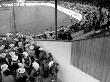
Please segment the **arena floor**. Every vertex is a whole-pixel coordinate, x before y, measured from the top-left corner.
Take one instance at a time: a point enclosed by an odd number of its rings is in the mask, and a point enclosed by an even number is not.
[[[17,31],[19,31],[23,32],[27,34],[34,33],[36,32],[38,34],[44,32],[46,29],[47,28],[51,31],[53,31],[55,26],[55,9],[53,7],[45,6],[20,6],[22,7],[16,6],[15,9],[15,20]],[[11,7],[3,7],[5,8],[0,8],[0,33],[4,33],[13,31],[13,8]],[[66,14],[58,10],[58,28],[60,28],[60,26],[70,25],[70,16],[69,16]],[[74,19],[74,23],[78,20]]]

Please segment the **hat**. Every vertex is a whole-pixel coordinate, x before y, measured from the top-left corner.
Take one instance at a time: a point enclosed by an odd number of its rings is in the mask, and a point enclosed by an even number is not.
[[[2,45],[0,48],[0,50],[4,49],[5,45]]]
[[[18,35],[19,35],[19,33],[15,34]]]
[[[50,68],[54,63],[53,61],[50,62],[49,62],[48,66],[49,65]]]
[[[22,68],[23,66],[24,68],[24,64],[22,63],[18,63],[18,66]]]
[[[19,32],[15,35],[21,36],[21,33]]]
[[[29,46],[30,49],[34,49],[34,46],[32,45]]]
[[[32,64],[33,68],[34,67],[37,71],[39,67],[39,65],[35,60]]]
[[[12,48],[15,50],[16,50],[19,48],[17,47]]]
[[[31,37],[27,36],[25,37],[28,39]]]
[[[27,57],[29,54],[27,52],[23,52],[23,55]]]
[[[30,40],[26,39],[27,42]]]
[[[10,33],[5,34],[8,36],[13,35]]]
[[[1,70],[5,71],[6,69],[7,71],[8,65],[7,64],[3,64],[2,66],[1,64]]]
[[[2,53],[1,52],[0,57],[5,58],[6,57],[6,53]]]
[[[3,37],[2,40],[6,40],[6,37]]]
[[[9,53],[11,56],[15,55],[15,52],[11,52]]]
[[[20,73],[25,73],[25,68],[18,68],[17,72]]]
[[[16,38],[13,40],[18,41],[20,41]]]
[[[17,61],[18,60],[18,56],[14,55],[13,54],[12,59],[13,61]]]
[[[27,47],[31,44],[26,44],[25,47]]]
[[[14,44],[11,43],[9,46],[12,48],[13,46],[14,48]]]
[[[39,48],[40,51],[45,49],[43,48]]]
[[[8,52],[8,49],[6,49],[5,52]]]
[[[21,46],[22,46],[22,42],[18,42],[18,45]]]

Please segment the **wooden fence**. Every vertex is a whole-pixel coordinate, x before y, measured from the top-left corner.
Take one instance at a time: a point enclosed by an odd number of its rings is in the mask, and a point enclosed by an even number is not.
[[[81,70],[86,73],[94,77],[102,82],[110,82],[110,36],[106,37],[104,37],[91,39],[78,41],[74,41],[72,44],[72,54],[71,61],[72,65],[73,65]]]

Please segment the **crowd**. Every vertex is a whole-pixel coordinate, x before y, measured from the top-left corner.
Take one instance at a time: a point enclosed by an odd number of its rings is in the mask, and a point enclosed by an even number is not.
[[[43,82],[43,79],[51,78],[49,82],[53,82],[57,80],[58,66],[59,65],[53,58],[51,53],[45,50],[36,43],[32,37],[23,35],[24,34],[17,33],[16,35],[11,33],[7,33],[5,37],[2,37],[1,41],[0,39],[0,82]]]
[[[95,31],[92,35],[88,35],[87,38],[92,37],[93,39],[93,37],[108,35],[110,34],[110,10],[106,8],[102,7],[98,6],[100,7],[97,7],[93,5],[92,6],[89,4],[72,3],[70,2],[62,2],[58,1],[58,5],[62,6],[69,9],[73,10],[81,14],[82,14],[83,18],[83,19],[75,24],[68,26],[64,26],[60,29],[58,31],[58,35],[57,33],[58,40],[73,40],[73,37],[71,36],[72,34],[82,30],[84,30],[84,34],[94,30]],[[55,39],[55,32],[47,32],[49,33],[44,33],[40,35],[37,35],[36,38],[39,39]]]
[[[108,9],[101,6],[97,6],[97,8],[95,5],[87,4],[76,3],[75,1],[75,3],[62,1],[58,1],[58,5],[60,5],[61,6],[77,12],[81,14],[82,14],[83,17],[82,20],[81,20],[75,24],[67,26],[64,26],[57,30],[57,36],[58,40],[73,40],[72,34],[73,34],[79,31],[83,30],[84,32],[83,34],[87,33],[94,30],[95,31],[94,34],[86,36],[88,37],[86,38],[92,37],[93,39],[93,37],[108,35],[110,34],[109,31],[110,33],[110,11],[109,7]],[[36,39],[40,39],[44,40],[46,39],[50,40],[54,40],[56,36],[55,33],[55,31],[52,31],[52,32],[48,30],[43,33],[39,35],[32,35],[32,37]],[[54,3],[54,1],[52,0],[48,2],[55,4]],[[42,3],[42,0],[41,1]]]

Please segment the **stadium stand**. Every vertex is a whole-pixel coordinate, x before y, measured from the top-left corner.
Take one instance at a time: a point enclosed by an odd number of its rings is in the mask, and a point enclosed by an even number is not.
[[[66,8],[70,9],[82,14],[83,15],[83,19],[74,25],[69,26],[65,27],[62,28],[65,29],[69,28],[68,29],[69,30],[65,32],[62,30],[63,31],[59,30],[58,31],[58,39],[60,40],[77,40],[73,38],[77,37],[79,40],[81,39],[80,37],[79,39],[78,36],[82,37],[84,36],[82,35],[83,34],[87,37],[84,37],[83,39],[91,38],[92,36],[92,38],[98,36],[102,33],[104,33],[101,35],[105,36],[103,35],[109,35],[110,23],[110,12],[107,8],[101,7],[103,8],[99,7],[86,5],[82,4],[84,5],[77,3],[79,4],[67,2],[60,2],[57,4]],[[63,38],[66,37],[68,34],[65,34],[68,33],[70,34],[72,39],[68,38],[70,39],[66,38],[67,39]],[[53,35],[56,33],[53,32],[49,32]],[[99,30],[101,31],[98,33],[95,33],[95,30],[97,32]],[[93,29],[94,31],[92,31]]]
[[[109,35],[110,23],[110,13],[109,9],[105,8],[106,7],[98,6],[98,7],[94,5],[88,4],[77,3],[69,1],[64,1],[60,0],[59,2],[58,0],[58,5],[71,10],[76,12],[82,14],[83,17],[82,20],[81,20],[77,23],[73,25],[70,25],[66,27],[65,26],[61,28],[66,29],[68,29],[68,31],[65,31],[61,29],[58,29],[58,35],[57,35],[59,40],[74,40],[72,39],[74,38],[81,35],[91,31],[93,30],[97,31],[100,30],[100,33],[103,33],[103,35]],[[49,33],[44,32],[43,34],[37,35],[33,35],[34,38],[39,39],[55,39],[55,32],[53,31],[51,32],[47,32]],[[28,0],[26,1],[27,3],[31,1],[31,2],[33,1],[33,3],[39,2],[46,3],[50,3],[54,4],[54,1],[50,0],[52,1],[42,1],[38,0],[40,1],[33,0]],[[94,35],[96,38],[97,34],[99,37],[98,33],[93,33],[95,34],[91,34],[86,37],[90,38],[92,37],[93,39]],[[60,38],[63,36],[64,36],[63,39]],[[11,2],[12,2],[12,0],[8,0]],[[4,4],[6,2],[5,0]]]

